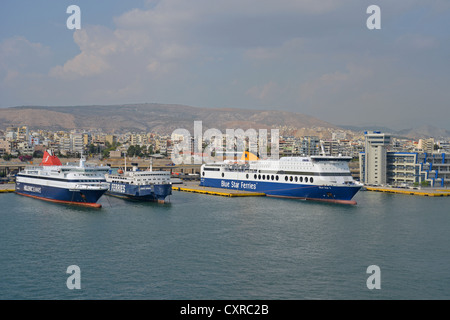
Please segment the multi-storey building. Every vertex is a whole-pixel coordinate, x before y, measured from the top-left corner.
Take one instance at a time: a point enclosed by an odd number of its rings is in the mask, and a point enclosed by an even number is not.
[[[369,132],[365,132],[365,153],[360,153],[360,163],[361,181],[366,184],[377,185],[383,185],[387,183],[386,177],[387,151],[387,147],[390,143],[390,135],[376,131],[371,131]]]
[[[301,142],[301,146],[300,151],[301,155],[306,156],[319,155],[320,153],[320,141],[319,137],[313,136],[305,136]]]
[[[424,184],[433,187],[446,187],[450,186],[450,153],[430,153],[386,151],[386,173],[384,185],[403,186],[416,186]],[[361,181],[367,184],[374,184],[364,180],[366,176],[365,159],[366,153],[360,153],[360,171]]]

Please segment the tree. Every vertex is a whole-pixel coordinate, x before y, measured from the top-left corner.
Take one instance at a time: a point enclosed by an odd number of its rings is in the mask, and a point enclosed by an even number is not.
[[[425,187],[429,186],[429,181],[428,181],[425,180],[421,182],[421,184],[424,188]]]
[[[134,145],[130,145],[128,149],[127,150],[127,155],[131,157],[133,157],[136,151],[135,147]]]
[[[98,149],[94,144],[90,144],[88,148],[90,154],[93,154],[98,153],[98,151],[97,153]]]

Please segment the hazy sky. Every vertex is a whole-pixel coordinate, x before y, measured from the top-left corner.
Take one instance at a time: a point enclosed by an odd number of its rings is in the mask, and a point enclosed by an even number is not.
[[[429,124],[450,129],[450,0],[444,0],[225,0],[90,0],[82,1],[26,0],[2,0],[0,15],[0,107],[24,105],[78,105],[140,103],[149,102],[181,104],[202,107],[231,107],[253,109],[285,110],[308,114],[336,124],[365,125],[376,124],[400,129]],[[68,5],[77,4],[81,10],[81,30],[69,30],[66,25]],[[369,30],[366,25],[368,6],[373,4],[381,7],[381,30]]]

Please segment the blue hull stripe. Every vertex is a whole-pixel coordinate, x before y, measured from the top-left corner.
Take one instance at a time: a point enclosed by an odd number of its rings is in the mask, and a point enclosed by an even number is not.
[[[132,185],[124,183],[111,183],[107,194],[123,198],[127,198],[135,200],[150,201],[160,201],[164,200],[167,196],[172,194],[172,188],[171,184],[153,185]]]
[[[16,192],[22,194],[40,198],[54,200],[64,202],[87,203],[96,203],[106,190],[78,190],[72,191],[67,188],[62,188],[40,185],[33,184],[20,182],[21,183],[16,183]]]
[[[239,190],[258,192],[265,193],[266,195],[284,197],[305,199],[326,200],[342,200],[346,201],[351,200],[356,193],[360,190],[361,186],[325,186],[302,184],[293,184],[274,182],[252,181],[234,180],[207,178],[202,178],[200,184],[201,186]]]

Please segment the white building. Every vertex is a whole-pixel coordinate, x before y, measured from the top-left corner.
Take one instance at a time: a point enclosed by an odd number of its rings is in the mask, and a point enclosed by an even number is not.
[[[387,165],[387,147],[390,143],[390,135],[376,131],[365,132],[365,154],[360,153],[360,163],[361,181],[366,184],[375,185],[384,185],[387,181],[386,169]]]

